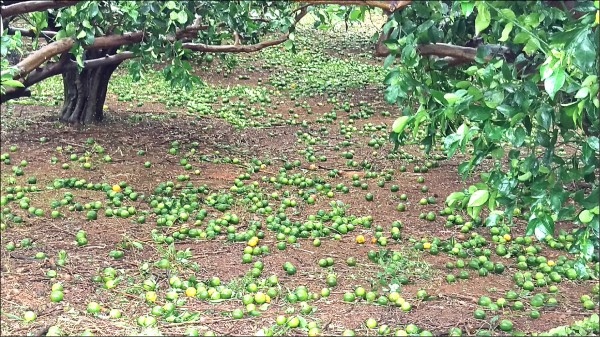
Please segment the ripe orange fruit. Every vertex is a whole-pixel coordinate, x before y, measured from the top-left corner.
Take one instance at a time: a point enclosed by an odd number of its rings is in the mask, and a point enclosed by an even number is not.
[[[511,235],[509,234],[505,234],[503,237],[505,241],[509,242],[511,239]]]
[[[547,265],[551,267],[554,266],[555,266],[556,263],[552,260],[548,260],[550,261],[547,261]]]
[[[359,234],[356,238],[356,242],[360,244],[364,243],[365,241],[365,240],[364,236],[360,235]]]
[[[248,241],[248,245],[251,247],[253,247],[257,246],[258,242],[259,239],[257,237],[253,237]]]
[[[423,248],[426,249],[430,249],[431,247],[431,243],[427,242],[423,244]]]
[[[188,287],[185,292],[186,296],[190,297],[194,297],[196,295],[197,291],[195,287]]]
[[[121,187],[118,185],[113,185],[112,188],[113,191],[118,193],[119,192],[121,191]]]
[[[376,244],[377,243],[377,239],[373,237],[371,240],[372,244]]]

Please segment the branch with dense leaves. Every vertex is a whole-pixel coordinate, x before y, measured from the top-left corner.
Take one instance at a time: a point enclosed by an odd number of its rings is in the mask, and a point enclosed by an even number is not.
[[[39,49],[14,66],[18,70],[13,74],[13,79],[18,79],[28,74],[53,57],[67,52],[74,46],[75,40],[71,38],[66,38],[51,43]],[[135,33],[126,33],[122,35],[111,35],[96,38],[93,44],[84,47],[84,49],[103,49],[114,48],[135,43],[139,43],[143,40],[144,34],[143,32],[137,32]],[[9,72],[9,70],[2,71],[2,76]]]
[[[3,18],[7,18],[18,15],[41,11],[46,11],[50,9],[54,9],[71,6],[77,4],[80,0],[48,0],[46,1],[28,1],[20,2],[0,7],[0,14]]]
[[[71,49],[75,44],[75,40],[71,38],[66,38],[51,43],[41,48],[30,55],[16,65],[17,71],[13,74],[13,79],[19,79],[31,72],[53,57],[64,53]],[[183,43],[183,48],[194,51],[209,52],[254,52],[275,45],[285,42],[289,37],[289,32],[277,39],[263,42],[251,45],[240,45],[238,40],[234,45],[211,45],[188,43]],[[95,39],[93,44],[86,46],[82,46],[85,50],[114,48],[141,42],[145,36],[145,32],[134,32],[121,35],[111,35],[99,37]],[[174,37],[168,38],[172,42],[176,41],[178,37],[183,38],[190,34],[206,28],[201,25],[195,24],[178,31]],[[299,22],[307,13],[306,5],[295,17],[295,23]],[[5,75],[10,70],[4,70],[1,75]]]

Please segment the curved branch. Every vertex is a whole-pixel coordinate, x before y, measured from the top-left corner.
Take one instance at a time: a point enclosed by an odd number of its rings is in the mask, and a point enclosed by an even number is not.
[[[43,11],[75,5],[80,1],[76,0],[48,0],[46,1],[29,1],[16,3],[0,7],[0,13],[4,19],[9,17],[32,12]]]
[[[233,45],[213,45],[194,43],[184,43],[182,46],[183,48],[198,52],[219,52],[242,53],[246,53],[255,52],[265,48],[283,43],[287,41],[289,37],[289,33],[284,34],[277,39],[265,41],[256,44],[248,45],[243,45],[239,44],[240,40],[237,32],[234,32],[234,36],[235,40]],[[295,17],[293,27],[308,13],[308,6],[303,6]]]
[[[361,0],[363,1],[355,0],[297,0],[293,0],[297,2],[302,2],[311,5],[317,5],[334,4],[347,6],[354,5],[374,7],[379,8],[385,11],[392,13],[398,10],[407,6],[412,2],[411,0],[391,1],[381,1]]]
[[[255,52],[265,48],[283,43],[289,39],[289,33],[283,35],[278,39],[266,41],[251,45],[242,45],[238,44],[230,45],[213,45],[190,43],[184,43],[181,47],[197,52],[219,52],[242,53],[246,53]]]

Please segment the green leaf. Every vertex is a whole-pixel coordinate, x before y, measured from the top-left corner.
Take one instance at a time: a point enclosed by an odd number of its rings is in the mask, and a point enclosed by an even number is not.
[[[392,153],[396,153],[396,152],[398,148],[401,144],[400,137],[400,135],[394,132],[391,132],[388,137],[389,141],[393,143],[394,145],[394,149],[393,147]]]
[[[83,55],[82,53],[78,53],[76,56],[76,60],[77,64],[80,68],[83,68],[84,66]]]
[[[493,227],[497,225],[499,220],[502,219],[502,213],[497,211],[492,211],[486,219],[485,224],[486,227]]]
[[[514,37],[513,42],[516,44],[522,44],[528,41],[531,37],[531,35],[526,32],[520,32]]]
[[[474,2],[468,1],[462,1],[461,4],[461,8],[462,14],[466,17],[468,17],[473,11],[475,4]]]
[[[462,192],[452,192],[446,199],[446,204],[450,207],[452,207],[460,201],[465,197],[465,194]]]
[[[188,16],[186,12],[182,10],[178,14],[178,19],[177,19],[180,24],[185,24],[187,22],[188,18]]]
[[[353,10],[352,10],[349,16],[350,20],[355,21],[359,18],[361,14],[361,10],[359,9],[355,9]]]
[[[454,133],[445,137],[444,142],[444,148],[447,153],[448,157],[451,158],[454,154],[460,145],[460,141],[463,137],[462,135]]]
[[[24,86],[24,84],[19,81],[11,79],[7,80],[2,80],[2,85],[10,87],[14,87],[23,88]]]
[[[502,103],[504,99],[504,95],[503,91],[486,91],[484,95],[484,101],[486,105],[490,108],[494,109]]]
[[[404,131],[404,129],[409,121],[410,120],[410,116],[401,116],[395,120],[392,126],[393,133],[394,132],[400,134]]]
[[[486,5],[482,3],[479,3],[477,7],[478,11],[478,12],[477,16],[475,20],[475,34],[478,35],[490,25],[491,21],[491,15]]]
[[[389,54],[384,61],[384,68],[389,68],[389,66],[393,63],[395,59],[395,55],[391,54]]]
[[[82,38],[86,37],[87,34],[86,33],[83,29],[77,36],[76,38],[78,39],[82,39]]]
[[[587,142],[590,147],[595,151],[597,152],[600,151],[600,142],[598,137],[594,136],[591,136],[587,138]]]
[[[516,18],[516,16],[514,12],[509,8],[504,8],[499,10],[502,16],[506,19],[511,20],[515,20]]]
[[[589,223],[592,221],[593,217],[593,215],[591,211],[586,209],[580,213],[578,217],[581,222],[585,224]]]
[[[400,91],[401,90],[399,86],[393,85],[395,86],[390,86],[386,88],[384,98],[389,104],[391,104],[395,103],[399,95]]]
[[[524,128],[520,126],[519,127],[515,129],[514,135],[514,139],[512,143],[515,147],[520,147],[524,142],[526,136],[526,132]]]
[[[166,6],[169,10],[175,9],[176,7],[177,6],[175,1],[167,1]]]
[[[472,194],[470,198],[467,206],[470,207],[477,207],[481,206],[486,203],[489,197],[489,191],[487,190],[477,190]]]
[[[523,48],[523,51],[529,56],[533,55],[536,51],[540,49],[540,47],[539,40],[535,37],[530,39],[529,40]]]
[[[579,89],[575,96],[575,98],[580,99],[586,98],[589,94],[589,88],[587,87],[583,87]]]
[[[597,54],[597,46],[595,46],[589,36],[593,34],[586,30],[577,36],[579,37],[566,47],[572,50],[573,59],[573,63],[583,71],[586,72],[593,69],[594,64]]]
[[[514,23],[510,22],[506,24],[501,34],[501,36],[499,39],[499,41],[504,42],[508,40],[510,32],[511,32],[513,28],[513,24]]]
[[[294,44],[292,40],[287,40],[287,41],[283,43],[284,48],[287,50],[291,50],[293,48]]]
[[[543,214],[542,217],[535,217],[535,215],[532,215],[532,218],[530,218],[527,228],[526,235],[530,235],[534,234],[537,239],[541,241],[548,235],[554,234],[554,221],[551,216],[547,214]]]
[[[551,76],[548,77],[544,82],[544,86],[546,91],[553,100],[556,94],[563,86],[565,82],[566,78],[566,73],[564,69],[559,67],[555,69]]]

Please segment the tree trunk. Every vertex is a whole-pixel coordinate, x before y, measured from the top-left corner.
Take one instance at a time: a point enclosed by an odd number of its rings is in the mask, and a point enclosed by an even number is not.
[[[70,68],[62,72],[64,91],[64,102],[60,119],[63,122],[75,124],[87,124],[93,122],[101,122],[103,119],[103,108],[106,97],[108,85],[112,74],[120,64],[109,64],[111,65],[100,66],[88,69],[84,69],[80,73],[78,69]]]

